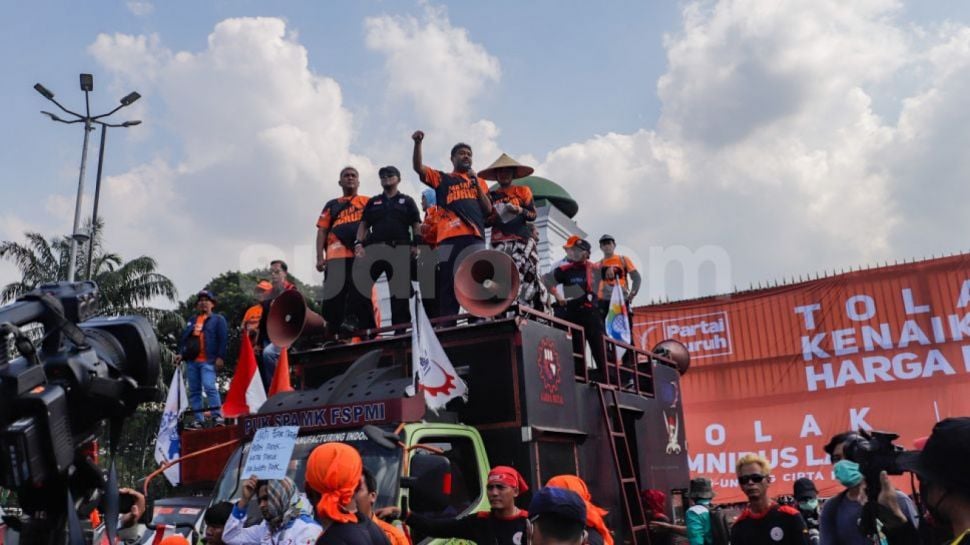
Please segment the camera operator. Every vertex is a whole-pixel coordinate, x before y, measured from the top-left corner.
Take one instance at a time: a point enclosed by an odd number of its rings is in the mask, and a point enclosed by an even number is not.
[[[909,524],[888,533],[888,545],[915,545],[926,542],[930,545],[945,543],[952,545],[970,545],[970,467],[965,463],[970,455],[970,417],[946,418],[935,425],[931,434],[918,456],[902,461],[900,465],[906,470],[916,473],[920,481],[919,490],[920,497],[934,525],[947,527],[952,533],[952,540],[922,540]],[[883,490],[879,497],[879,503],[890,510],[898,517],[902,510],[889,480],[883,475]]]
[[[863,513],[863,508],[867,501],[867,493],[865,480],[859,464],[846,458],[845,451],[848,444],[855,441],[864,440],[863,436],[857,432],[850,431],[835,435],[824,448],[834,464],[834,476],[846,489],[823,505],[820,522],[820,545],[866,545],[873,542],[860,527],[859,522]],[[917,518],[915,506],[905,494],[896,492],[902,515],[916,528]]]
[[[20,543],[40,544],[77,543],[85,539],[79,520],[91,514],[99,497],[112,507],[108,522],[112,535],[118,521],[114,514],[116,504],[124,525],[135,525],[145,509],[143,499],[129,491],[120,494],[115,484],[108,490],[103,473],[93,458],[94,439],[108,421],[111,437],[116,436],[126,418],[142,403],[156,400],[160,365],[160,346],[150,323],[144,316],[99,317],[97,284],[86,282],[46,284],[0,308],[0,347],[12,340],[19,357],[12,359],[5,353],[0,356],[0,418],[1,486],[14,489],[23,512],[15,519],[7,519],[18,533]],[[22,327],[40,323],[45,331],[40,350]]]

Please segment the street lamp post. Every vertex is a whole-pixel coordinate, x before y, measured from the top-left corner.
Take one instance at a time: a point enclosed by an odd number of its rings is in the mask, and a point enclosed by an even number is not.
[[[83,187],[86,169],[89,134],[94,128],[93,124],[101,124],[103,132],[106,126],[131,126],[141,122],[128,122],[117,125],[112,125],[99,120],[113,114],[120,109],[133,103],[141,97],[137,92],[133,92],[120,99],[120,105],[106,113],[95,116],[91,116],[89,101],[89,92],[93,91],[93,76],[89,74],[80,74],[80,86],[85,95],[85,115],[79,114],[66,108],[54,99],[54,94],[39,83],[35,84],[34,89],[64,112],[74,117],[70,120],[65,120],[50,112],[44,111],[40,112],[54,121],[67,124],[84,123],[84,136],[73,227],[71,236],[67,280],[72,283],[75,279],[78,240],[84,237],[83,233],[79,233],[80,217],[83,195]],[[104,133],[102,133],[101,152],[99,156],[103,159]],[[99,157],[99,183],[100,181],[101,161]]]
[[[107,127],[120,127],[125,128],[140,124],[141,120],[131,120],[118,124],[113,124],[102,122],[97,122],[101,127],[101,133],[97,171],[93,211],[91,224],[93,229],[90,234],[91,238],[88,248],[87,270],[85,276],[88,280],[92,279],[93,268],[93,253],[96,235],[102,173]]]

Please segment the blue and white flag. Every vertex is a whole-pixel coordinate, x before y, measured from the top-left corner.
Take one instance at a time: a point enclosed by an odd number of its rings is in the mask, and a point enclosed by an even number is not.
[[[412,358],[413,372],[423,391],[427,407],[436,413],[452,399],[459,397],[467,400],[467,385],[459,376],[442,347],[420,301],[418,282],[412,282],[414,293],[410,301],[412,320]]]
[[[631,331],[626,302],[621,287],[617,284],[613,289],[610,303],[605,322],[605,328],[607,336],[612,339],[623,342],[627,344],[631,344]],[[625,348],[616,346],[616,359],[620,360],[625,352]]]
[[[155,461],[161,465],[179,458],[180,454],[180,440],[178,432],[178,421],[188,405],[187,397],[182,379],[181,366],[177,366],[170,385],[155,446]],[[178,485],[180,481],[180,464],[164,470],[164,475],[172,485]]]

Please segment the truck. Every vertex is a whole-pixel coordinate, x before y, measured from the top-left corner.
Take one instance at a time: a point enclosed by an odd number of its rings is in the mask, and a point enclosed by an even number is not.
[[[308,334],[288,353],[298,390],[273,395],[255,414],[241,417],[234,426],[182,431],[182,479],[186,485],[212,485],[211,502],[232,501],[239,497],[241,474],[256,430],[267,427],[299,425],[299,434],[287,473],[302,487],[307,456],[320,443],[339,441],[355,446],[378,482],[377,507],[406,504],[411,511],[432,515],[459,515],[488,509],[485,483],[490,466],[505,465],[517,468],[534,491],[556,474],[577,474],[587,482],[594,503],[610,511],[605,520],[619,543],[649,544],[647,518],[639,494],[646,488],[666,492],[668,517],[682,519],[689,478],[679,381],[688,364],[685,350],[675,342],[662,344],[650,352],[604,337],[608,366],[600,381],[590,379],[588,354],[582,328],[549,315],[512,304],[487,321],[468,314],[434,321],[437,338],[468,388],[467,400],[455,399],[437,413],[428,410],[420,391],[413,393],[411,335],[391,327],[369,332],[373,338],[350,344],[314,343]],[[296,316],[298,331],[309,318],[300,312]],[[519,498],[520,507],[527,507],[528,496]],[[411,534],[415,544],[426,537]],[[208,449],[203,455],[191,456],[191,452]]]

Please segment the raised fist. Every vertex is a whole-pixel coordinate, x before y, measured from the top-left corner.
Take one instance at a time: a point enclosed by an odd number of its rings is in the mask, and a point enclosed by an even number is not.
[[[423,131],[417,130],[419,131],[415,131],[412,135],[412,139],[417,143],[422,142],[425,135],[424,135]]]

